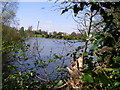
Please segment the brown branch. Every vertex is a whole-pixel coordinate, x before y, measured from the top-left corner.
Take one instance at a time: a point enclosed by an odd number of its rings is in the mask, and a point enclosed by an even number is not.
[[[44,79],[39,77],[40,76],[35,75],[36,77],[37,78],[41,80],[46,82],[50,80],[48,80]]]
[[[90,19],[88,29],[88,34],[87,32],[88,35],[86,36],[89,36],[91,29],[92,20],[93,16],[94,16],[98,13],[96,11],[96,13],[92,15],[92,10],[89,15],[90,15]],[[81,57],[82,57],[82,68],[84,64],[84,55],[87,49],[88,41],[88,40],[85,42],[85,46]]]

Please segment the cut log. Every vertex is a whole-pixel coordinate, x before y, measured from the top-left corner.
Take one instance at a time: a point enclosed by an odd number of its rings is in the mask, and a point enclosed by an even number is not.
[[[84,73],[80,71],[83,71],[83,59],[81,57],[77,59],[76,60],[75,62],[73,61],[70,62],[71,66],[72,67],[67,67],[67,69],[71,77],[69,83],[72,87],[72,88],[76,88],[80,87],[80,85],[84,82],[81,80],[82,76],[81,74]]]
[[[83,67],[83,60],[81,57],[77,59],[76,58],[77,64],[78,69],[82,69]]]

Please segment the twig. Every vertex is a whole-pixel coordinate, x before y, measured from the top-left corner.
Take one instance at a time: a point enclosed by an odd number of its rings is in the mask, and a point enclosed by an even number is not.
[[[69,84],[68,83],[68,82],[56,88],[57,89],[59,89],[64,87]]]
[[[40,76],[35,75],[37,78],[43,81],[47,81],[45,82],[50,81],[45,79],[38,77]]]

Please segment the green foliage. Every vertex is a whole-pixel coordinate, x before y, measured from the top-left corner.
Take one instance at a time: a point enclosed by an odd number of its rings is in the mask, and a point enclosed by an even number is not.
[[[92,73],[85,73],[83,76],[85,83],[93,83],[94,81],[93,82],[93,78],[91,74]]]
[[[89,34],[85,41],[87,41],[91,42],[92,46],[91,44],[90,50],[89,52],[85,52],[85,56],[84,54],[85,59],[84,63],[85,69],[83,75],[82,73],[84,83],[82,88],[91,89],[102,89],[102,90],[106,89],[110,90],[113,89],[117,90],[120,89],[119,86],[120,84],[119,79],[120,74],[119,70],[120,62],[119,63],[120,57],[120,51],[119,47],[120,47],[119,43],[120,39],[119,34],[120,36],[120,27],[118,23],[119,23],[119,17],[117,17],[119,14],[119,9],[120,7],[118,6],[119,2],[114,3],[106,2],[74,2],[71,4],[68,5],[70,6],[66,6],[66,8],[73,7],[69,9],[72,9],[75,16],[76,17],[80,14],[78,13],[86,8],[84,7],[90,8],[90,11],[93,12],[100,12],[101,17],[102,15],[103,21],[101,22],[105,23],[105,26],[102,31],[100,31]],[[94,55],[97,57],[91,57],[88,55]],[[62,4],[66,5],[68,4],[64,3]],[[64,11],[66,10],[64,9],[63,9]],[[66,13],[68,11],[67,9]],[[87,13],[88,15],[90,14],[88,13]],[[101,24],[96,25],[97,26]],[[109,10],[111,11],[106,11]],[[115,15],[116,12],[116,17]],[[101,25],[100,27],[102,27]],[[105,8],[107,9],[104,9]]]
[[[2,28],[2,40],[5,41],[9,41],[9,42],[13,40],[14,41],[18,41],[16,40],[20,39],[21,36],[20,35],[18,30],[14,28],[8,27],[10,26],[3,25]]]

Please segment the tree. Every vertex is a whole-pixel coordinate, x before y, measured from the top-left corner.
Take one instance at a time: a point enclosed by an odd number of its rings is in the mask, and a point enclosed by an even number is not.
[[[1,11],[2,19],[2,24],[10,26],[12,24],[16,24],[17,22],[15,16],[16,18],[16,11],[18,7],[17,8],[18,3],[16,2],[1,2],[2,6],[2,13]]]
[[[118,61],[120,53],[119,45],[119,41],[120,37],[119,38],[120,32],[119,33],[120,27],[118,23],[119,22],[119,18],[114,16],[116,15],[113,13],[118,13],[119,16],[119,2],[63,2],[62,4],[66,5],[65,6],[64,10],[62,10],[62,14],[66,12],[71,9],[73,10],[74,16],[79,18],[79,12],[84,10],[87,9],[87,11],[85,14],[89,20],[88,21],[85,26],[86,28],[85,33],[86,31],[86,35],[84,48],[80,58],[76,59],[74,66],[71,62],[72,67],[70,68],[67,67],[72,79],[70,79],[66,85],[69,84],[70,84],[72,88],[76,88],[97,89],[120,89],[119,87],[120,83],[118,80],[120,75],[119,70],[120,62]],[[102,17],[101,22],[97,22],[96,24],[93,25],[93,19],[96,15],[97,17],[98,11],[100,16]],[[102,26],[102,30],[98,30],[97,32],[93,33],[91,33],[92,30],[94,25],[96,26],[100,26],[101,27],[97,29],[101,29]],[[91,42],[92,44],[92,45],[89,52],[86,51],[88,47],[88,42]],[[94,60],[95,59],[91,57],[90,58],[89,55],[93,56],[94,55],[96,56],[97,60],[98,61]],[[113,72],[116,72],[117,75],[113,74]],[[116,21],[117,19],[117,23]],[[95,84],[96,82],[96,86]]]
[[[13,2],[7,1],[9,2],[0,2],[1,4],[1,10],[0,14],[2,15],[2,22],[1,20],[2,28],[2,37],[3,41],[9,41],[10,44],[10,41],[9,40],[13,41],[11,40],[15,41],[13,40],[18,40],[20,38],[20,34],[19,36],[18,32],[16,28],[12,28],[11,25],[16,25],[17,21],[16,20],[16,11],[18,7],[17,8],[18,4],[17,2]]]
[[[21,36],[24,36],[25,32],[24,34],[24,27],[22,27],[21,26],[20,31]]]
[[[52,34],[53,38],[56,38],[57,34],[57,32],[55,31],[52,33],[53,35]]]
[[[71,34],[72,37],[75,37],[76,35],[75,31],[74,33],[73,31]]]
[[[56,30],[55,32],[54,30],[53,35],[55,35],[56,37],[57,33]]]

